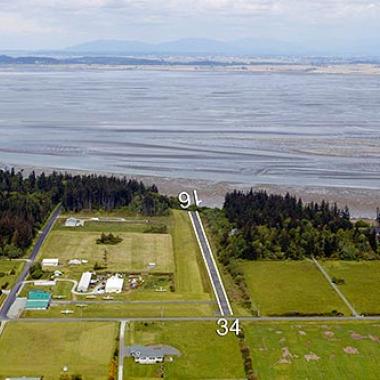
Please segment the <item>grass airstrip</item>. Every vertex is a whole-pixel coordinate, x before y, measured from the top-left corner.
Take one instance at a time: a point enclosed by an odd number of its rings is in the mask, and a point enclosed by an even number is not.
[[[0,340],[0,380],[9,377],[23,376],[34,377],[43,376],[44,380],[57,380],[63,372],[63,368],[67,365],[69,374],[80,374],[84,379],[103,380],[108,378],[108,370],[117,344],[116,339],[119,325],[115,323],[47,323],[32,323],[10,322],[5,327]]]

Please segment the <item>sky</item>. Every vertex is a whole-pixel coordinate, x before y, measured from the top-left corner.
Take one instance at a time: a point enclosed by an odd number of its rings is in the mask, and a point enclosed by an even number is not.
[[[88,41],[100,39],[135,40],[150,42],[159,42],[187,38],[208,38],[228,41],[249,38],[270,39],[293,42],[307,46],[351,46],[353,50],[374,46],[380,39],[380,0],[181,0],[0,0],[0,49],[58,49]]]

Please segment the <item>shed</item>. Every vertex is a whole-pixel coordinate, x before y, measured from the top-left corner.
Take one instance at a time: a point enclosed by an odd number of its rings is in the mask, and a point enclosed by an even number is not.
[[[58,266],[59,264],[59,259],[57,258],[47,258],[42,260],[42,266]]]
[[[124,279],[117,275],[111,277],[106,281],[105,292],[108,293],[119,293],[122,291],[124,282]]]
[[[82,275],[79,283],[77,289],[80,292],[87,292],[88,289],[91,281],[92,273],[90,272],[84,272]]]

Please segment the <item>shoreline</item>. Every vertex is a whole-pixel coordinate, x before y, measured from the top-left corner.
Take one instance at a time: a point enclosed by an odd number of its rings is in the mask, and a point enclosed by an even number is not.
[[[274,63],[243,63],[229,64],[218,63],[199,65],[201,64],[170,64],[170,63],[159,65],[127,64],[123,65],[119,64],[39,64],[0,64],[0,73],[21,72],[26,70],[41,71],[59,71],[65,68],[65,70],[106,71],[151,71],[174,72],[201,72],[229,73],[266,74],[264,73],[302,74],[319,75],[324,74],[347,75],[372,75],[376,76],[380,75],[380,64],[376,63],[324,63],[320,64],[306,63],[290,63],[286,62]]]
[[[58,168],[60,169],[46,167],[40,168],[24,165],[13,165],[0,162],[0,168],[13,168],[17,171],[22,171],[26,176],[34,170],[37,174],[43,172],[48,174],[54,171],[65,173],[65,172],[76,175],[86,175],[93,174],[120,177],[124,177],[138,180],[147,185],[155,184],[161,193],[170,196],[175,196],[184,191],[191,193],[196,189],[203,206],[221,208],[223,205],[225,194],[234,190],[238,190],[247,191],[252,188],[257,191],[262,190],[270,193],[283,194],[290,193],[306,202],[320,202],[323,200],[333,203],[337,203],[338,207],[342,208],[348,206],[351,213],[351,217],[358,218],[365,218],[374,219],[376,216],[376,208],[380,206],[380,189],[350,187],[302,186],[276,185],[262,184],[250,186],[249,184],[242,184],[230,182],[201,180],[181,178],[174,178],[155,176],[150,176],[128,175],[128,173],[113,172],[109,172],[97,170],[82,170]]]

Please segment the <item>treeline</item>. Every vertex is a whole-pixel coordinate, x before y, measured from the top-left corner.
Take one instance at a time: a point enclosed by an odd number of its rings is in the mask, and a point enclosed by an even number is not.
[[[42,225],[54,207],[60,203],[67,210],[76,212],[84,209],[95,210],[103,209],[108,211],[113,209],[125,207],[148,216],[168,214],[171,201],[166,197],[159,194],[156,186],[146,187],[142,182],[121,178],[93,175],[76,175],[57,173],[36,175],[33,171],[29,176],[23,176],[23,172],[17,172],[13,169],[9,171],[0,170],[0,255],[12,258],[20,257],[30,245],[37,231]]]
[[[265,192],[255,192],[251,190],[246,193],[239,191],[235,191],[226,195],[224,207],[224,214],[228,222],[228,227],[223,231],[220,255],[222,260],[228,261],[231,257],[251,260],[264,259],[300,259],[313,256],[325,258],[356,259],[371,259],[378,258],[380,254],[380,249],[373,229],[369,226],[355,225],[351,223],[349,209],[339,209],[336,204],[331,205],[327,202],[304,204],[301,199],[288,195],[270,195]]]

